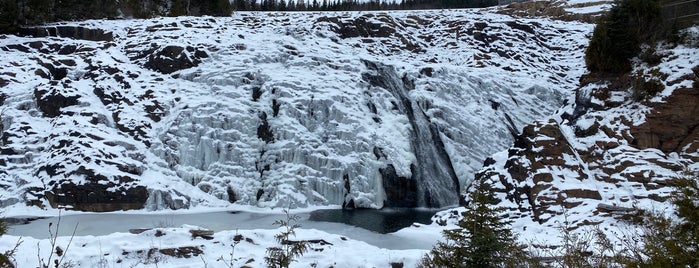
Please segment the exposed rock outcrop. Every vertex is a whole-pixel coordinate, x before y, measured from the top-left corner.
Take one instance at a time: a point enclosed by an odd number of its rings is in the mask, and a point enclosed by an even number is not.
[[[169,74],[177,71],[194,67],[198,65],[203,58],[207,58],[208,54],[204,51],[190,46],[184,47],[171,45],[161,48],[155,47],[147,57],[147,60],[144,65],[147,68],[165,74]]]
[[[61,109],[67,107],[77,105],[78,103],[79,96],[74,88],[53,86],[47,90],[35,89],[34,94],[35,100],[40,111],[42,111],[45,116],[50,117],[58,117],[61,113]]]
[[[94,41],[100,41],[109,42],[114,41],[114,37],[111,32],[107,32],[102,29],[91,28],[80,26],[58,25],[60,26],[31,27],[23,28],[19,30],[19,35],[37,37],[61,37],[81,40]]]
[[[682,175],[683,170],[699,170],[699,137],[697,129],[699,122],[695,115],[699,112],[699,89],[692,87],[695,76],[692,71],[693,66],[681,60],[697,52],[669,49],[661,53],[677,55],[665,58],[652,72],[662,83],[665,90],[657,94],[640,100],[635,95],[638,77],[628,75],[615,78],[582,78],[583,85],[576,91],[575,101],[561,110],[557,115],[547,121],[539,121],[525,127],[509,151],[497,154],[486,162],[486,168],[476,175],[476,180],[493,180],[496,184],[496,188],[513,218],[533,221],[551,226],[559,225],[565,216],[572,226],[598,223],[604,221],[597,216],[617,216],[639,208],[653,210],[664,206],[670,195],[675,178]],[[637,67],[636,73],[642,73],[647,66]]]
[[[60,207],[64,207],[70,209],[83,211],[104,212],[112,211],[140,209],[144,208],[148,197],[148,192],[145,186],[125,187],[124,185],[111,183],[103,184],[96,182],[92,182],[78,185],[68,182],[64,184],[58,185],[44,193],[50,205],[55,208]]]
[[[676,90],[662,102],[649,104],[652,110],[646,117],[646,122],[637,126],[631,126],[630,133],[634,138],[632,144],[640,149],[652,148],[656,148],[666,153],[690,153],[699,151],[699,115],[699,88],[681,88]]]

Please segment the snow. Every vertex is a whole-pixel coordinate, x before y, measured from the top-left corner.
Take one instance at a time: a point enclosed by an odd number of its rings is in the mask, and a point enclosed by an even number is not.
[[[65,250],[64,263],[70,263],[77,267],[216,267],[228,267],[231,263],[235,267],[246,265],[253,267],[265,267],[264,258],[268,247],[277,246],[273,236],[283,230],[271,229],[234,230],[215,232],[212,240],[193,238],[189,230],[200,229],[196,226],[184,225],[180,227],[155,228],[139,234],[117,233],[101,236],[79,236],[73,237],[59,236],[55,244]],[[312,229],[297,229],[294,240],[321,240],[330,244],[311,243],[308,251],[290,267],[307,267],[311,265],[342,267],[386,267],[392,262],[402,262],[407,267],[414,267],[426,251],[421,249],[401,250],[392,250],[376,247],[360,241],[350,240],[343,236]],[[17,267],[30,267],[37,264],[40,255],[47,263],[51,246],[46,239],[39,240],[24,236],[17,252],[33,252],[33,254],[16,254]],[[182,248],[194,246],[203,252],[186,257],[167,256],[162,250]],[[7,235],[0,238],[0,246],[12,249],[17,241],[17,237]],[[234,238],[240,234],[244,238],[233,248]]]
[[[665,55],[656,67],[634,60],[634,73],[654,73],[654,77],[662,77],[665,89],[654,97],[640,101],[633,98],[630,87],[610,91],[606,82],[588,84],[578,89],[576,98],[550,117],[533,123],[539,147],[534,147],[526,157],[515,154],[523,148],[514,147],[493,156],[494,163],[484,169],[484,173],[497,189],[504,192],[499,196],[507,201],[500,204],[510,210],[514,230],[520,235],[520,240],[548,246],[561,243],[560,228],[574,228],[577,235],[590,234],[596,227],[606,234],[616,246],[621,241],[639,233],[636,227],[628,225],[611,214],[622,214],[630,210],[641,209],[673,217],[673,206],[667,197],[672,195],[673,187],[667,187],[668,183],[676,178],[681,170],[697,171],[696,152],[689,150],[690,147],[680,148],[675,152],[664,152],[655,148],[640,148],[632,144],[631,128],[645,123],[647,115],[653,112],[652,105],[663,102],[674,90],[692,88],[692,70],[695,66],[699,48],[691,44],[696,27],[685,30],[690,40],[676,46],[662,43],[657,48],[657,53]],[[522,195],[524,202],[512,200],[508,189],[526,187],[540,189],[536,197]],[[536,162],[540,167],[514,179],[508,165],[518,162],[524,167],[530,167]],[[539,155],[555,137],[556,145],[566,145],[554,154]],[[533,214],[534,206],[543,207],[548,200],[558,200],[541,212],[538,218],[542,222],[535,222]],[[551,183],[539,181],[535,177],[541,174],[553,177]],[[620,211],[605,212],[610,206]],[[588,133],[575,133],[581,130],[585,132],[590,129],[595,130]],[[536,199],[533,206],[526,198]],[[600,194],[587,197],[585,192]],[[559,137],[553,130],[559,130],[563,137]],[[573,190],[580,196],[570,196]],[[599,92],[612,93],[606,96]]]
[[[147,186],[150,196],[144,210],[102,214],[65,211],[58,243],[65,250],[73,225],[80,223],[65,257],[79,267],[217,267],[240,266],[263,267],[266,248],[276,245],[272,236],[279,232],[270,222],[281,217],[279,208],[291,207],[301,215],[317,208],[338,208],[349,196],[360,207],[380,208],[386,198],[378,169],[393,164],[399,176],[411,176],[410,165],[418,160],[410,147],[410,123],[406,115],[394,110],[396,98],[384,89],[369,86],[361,76],[368,71],[364,62],[378,62],[393,67],[397,74],[411,79],[416,87],[408,94],[437,127],[462,187],[468,184],[487,156],[492,156],[505,180],[512,180],[504,168],[511,142],[510,125],[517,131],[532,121],[571,110],[573,92],[584,69],[583,54],[592,26],[588,24],[537,19],[518,19],[481,10],[444,11],[299,13],[236,12],[229,18],[167,18],[66,23],[108,30],[116,35],[114,44],[59,38],[0,37],[0,48],[40,40],[49,44],[71,44],[86,50],[73,55],[5,50],[0,60],[1,78],[11,83],[2,90],[7,96],[2,116],[3,130],[13,133],[6,146],[23,154],[2,157],[7,163],[0,175],[3,216],[56,216],[56,210],[24,205],[27,190],[57,180],[39,167],[62,162],[60,179],[84,183],[85,176],[66,175],[82,166],[99,171],[113,181],[120,175],[136,178],[132,184]],[[302,217],[296,239],[323,239],[330,245],[316,244],[291,267],[387,267],[394,261],[412,268],[440,236],[440,231],[457,223],[459,208],[439,212],[431,225],[416,224],[385,236],[342,224],[311,222]],[[642,124],[648,109],[625,104],[605,114],[587,114],[572,125],[557,121],[575,153],[561,156],[573,168],[547,170],[559,180],[558,189],[590,189],[602,193],[600,202],[586,202],[566,212],[573,223],[592,219],[588,216],[599,204],[626,205],[625,198],[646,189],[634,182],[625,182],[618,188],[592,179],[603,175],[596,163],[582,163],[579,153],[596,142],[615,140],[599,133],[586,139],[574,139],[574,126],[585,130],[595,123],[612,127],[622,136],[621,120]],[[143,60],[131,58],[149,49],[151,45],[193,46],[210,54],[198,66],[166,75],[143,68]],[[37,266],[37,255],[47,257],[50,250],[46,227],[51,218],[16,228],[0,239],[1,248],[12,248],[22,234],[17,259],[18,267]],[[682,156],[667,157],[656,150],[637,150],[625,143],[607,151],[599,151],[608,163],[639,162],[609,179],[621,180],[628,173],[653,172],[670,176],[674,171],[656,166],[654,162],[683,163]],[[561,215],[546,214],[550,221],[543,226],[526,216],[512,223],[522,242],[560,243],[558,228],[565,224]],[[79,94],[81,104],[64,109],[79,116],[47,118],[37,109],[33,94],[35,88]],[[389,25],[398,31],[394,36],[341,38],[331,22],[319,21],[326,16],[348,23],[361,18],[377,25]],[[696,64],[696,48],[680,46],[671,50],[678,58],[658,65],[669,81],[687,75]],[[34,75],[35,70],[47,70],[36,61],[50,61],[75,60],[76,66],[68,66],[68,86],[50,87],[52,81]],[[125,90],[123,84],[110,75],[99,72],[94,80],[85,79],[88,66],[114,67],[135,90]],[[197,247],[203,250],[201,257],[176,258],[153,249]],[[266,113],[276,141],[267,144],[256,136],[261,114]],[[105,104],[92,92],[96,85],[134,102]],[[587,13],[605,9],[609,3],[584,7],[589,1],[568,1],[567,12]],[[160,121],[151,120],[142,108],[156,101],[163,107]],[[128,135],[117,130],[116,124],[131,126],[150,125],[141,136]],[[215,230],[213,241],[192,237],[189,231],[200,228]],[[103,161],[115,161],[140,171],[133,175]],[[684,83],[668,85],[656,102]],[[228,186],[236,193],[237,203],[229,204]],[[155,228],[139,234],[126,233],[131,228]],[[231,249],[236,234],[252,240],[241,242]],[[578,90],[585,93],[605,85],[592,84]],[[641,208],[658,204],[644,199],[636,201]],[[405,48],[406,41],[424,50],[418,53]],[[621,91],[611,100],[622,102],[629,97]],[[351,191],[345,191],[342,176],[350,177]],[[65,139],[81,144],[57,149]],[[381,148],[386,157],[377,160],[373,148]],[[251,100],[254,87],[262,92],[257,100]],[[280,103],[279,114],[274,116],[273,101]],[[591,103],[602,105],[604,101],[588,96]],[[255,198],[259,188],[266,193],[262,199]],[[602,223],[601,228],[611,228],[616,222]],[[580,169],[589,179],[578,179]],[[668,194],[662,190],[652,190],[647,193]],[[433,75],[420,74],[429,67]],[[151,90],[152,97],[144,97],[145,90]],[[445,218],[446,227],[436,223]],[[518,206],[506,200],[504,206]],[[259,172],[267,164],[270,170]]]
[[[46,259],[51,251],[49,230],[59,234],[56,244],[67,252],[65,259],[77,267],[94,267],[101,262],[108,267],[134,267],[200,267],[206,263],[207,267],[226,267],[231,261],[231,252],[236,267],[246,264],[252,267],[265,267],[264,258],[268,247],[276,246],[273,236],[281,231],[272,222],[286,217],[278,211],[263,210],[264,213],[239,211],[216,211],[199,213],[176,211],[141,214],[137,212],[99,213],[82,213],[66,212],[33,221],[28,225],[12,225],[8,234],[0,237],[0,248],[12,248],[18,240],[22,241],[15,256],[17,267],[36,265],[39,257]],[[306,267],[313,263],[322,266],[349,267],[386,267],[392,262],[402,262],[407,267],[414,267],[420,259],[441,237],[440,231],[454,225],[453,221],[447,226],[416,224],[393,233],[379,234],[356,227],[338,223],[309,221],[306,212],[293,212],[301,217],[296,223],[301,225],[292,240],[321,240],[330,244],[311,244],[309,252],[303,255],[292,267]],[[195,246],[203,251],[203,255],[184,258],[165,255],[157,250]],[[192,237],[190,230],[214,230],[213,240]],[[232,252],[233,236],[242,235],[243,239]],[[148,229],[140,234],[129,233],[129,229]],[[74,228],[76,236],[70,242]],[[253,207],[247,207],[251,211],[260,210]]]
[[[26,155],[7,159],[9,173],[0,175],[0,180],[9,187],[0,191],[0,196],[25,198],[5,201],[11,203],[33,198],[23,194],[29,189],[43,189],[62,178],[75,183],[87,182],[79,170],[91,170],[107,178],[101,183],[116,182],[125,177],[134,179],[128,187],[146,186],[150,195],[145,209],[152,210],[229,206],[229,193],[235,193],[236,203],[264,207],[305,207],[337,205],[352,199],[358,207],[382,208],[385,196],[379,169],[393,164],[398,176],[411,177],[411,165],[419,162],[410,141],[412,127],[405,113],[395,110],[396,97],[383,88],[370,86],[362,76],[368,72],[366,62],[376,62],[393,67],[398,77],[410,79],[416,87],[407,96],[426,114],[438,130],[461,186],[466,187],[486,156],[503,149],[512,142],[511,129],[517,130],[527,123],[555,111],[574,87],[583,71],[583,49],[592,26],[585,23],[513,18],[470,9],[445,11],[293,13],[236,12],[230,18],[198,18],[190,17],[62,23],[106,30],[116,36],[113,44],[53,37],[40,39],[10,36],[0,39],[0,47],[42,41],[47,45],[74,45],[82,50],[74,55],[7,50],[0,66],[15,76],[0,75],[10,82],[3,120],[6,130],[13,133],[7,146]],[[165,47],[171,44],[205,51],[208,55],[198,66],[166,75],[142,67],[152,46]],[[79,96],[79,104],[61,109],[80,116],[42,117],[31,100],[34,87]],[[393,35],[343,38],[334,23],[323,18],[337,18],[338,22],[351,25],[358,20],[397,30]],[[69,74],[53,89],[50,80],[34,76],[34,70],[49,71],[36,61],[47,63],[74,60],[75,66],[60,64]],[[265,116],[275,140],[268,143],[257,137],[258,126],[262,125]],[[102,90],[111,103],[94,93],[94,87]],[[373,149],[381,149],[385,157],[377,158]],[[344,176],[349,178],[350,190],[344,189]],[[431,67],[432,76],[419,73]],[[55,166],[57,175],[47,173]],[[119,129],[131,129],[130,135]]]
[[[301,207],[295,213],[327,206],[337,207],[350,196],[358,206],[379,208],[385,199],[378,169],[392,163],[400,176],[409,176],[416,159],[409,140],[411,130],[409,118],[393,109],[396,98],[384,89],[369,86],[361,77],[368,70],[363,62],[378,62],[413,80],[415,87],[408,95],[438,129],[461,184],[466,186],[486,156],[510,145],[509,124],[517,128],[558,108],[582,73],[582,49],[590,24],[514,18],[471,10],[450,11],[291,13],[237,12],[229,18],[162,18],[146,20],[93,21],[63,24],[105,29],[115,35],[114,43],[104,43],[53,37],[40,39],[11,36],[0,37],[0,48],[39,40],[48,44],[75,45],[81,52],[65,55],[14,50],[3,50],[1,78],[9,82],[2,120],[11,149],[27,153],[17,156],[3,156],[8,166],[0,176],[2,192],[5,216],[56,216],[54,211],[25,205],[27,190],[54,183],[56,177],[39,167],[60,164],[59,177],[77,183],[88,181],[84,176],[68,175],[82,167],[106,175],[107,181],[117,181],[120,175],[135,178],[131,185],[146,185],[150,194],[144,211],[101,214],[66,211],[58,242],[65,250],[73,224],[81,222],[66,257],[78,267],[110,266],[225,267],[236,232],[255,241],[235,246],[235,267],[253,259],[249,266],[262,267],[266,248],[273,245],[275,230],[270,223],[283,207]],[[417,224],[392,234],[380,235],[346,225],[303,221],[297,239],[323,239],[333,245],[317,245],[293,266],[386,267],[391,262],[401,262],[412,268],[448,226]],[[144,58],[137,58],[152,46],[191,46],[209,53],[198,66],[166,75],[143,68]],[[30,226],[17,226],[15,232],[0,238],[2,248],[10,248],[25,231],[17,256],[18,267],[37,265],[37,254],[47,257],[50,251],[45,228],[48,218]],[[346,24],[360,18],[398,30],[395,37],[341,38],[330,23],[320,21],[325,16],[336,17]],[[79,95],[79,104],[62,109],[80,116],[43,117],[33,100],[34,88]],[[49,71],[37,62],[50,63],[72,60],[76,65],[54,64],[67,69],[67,77],[51,88],[52,80],[34,76],[34,70]],[[187,246],[202,247],[203,258],[174,258],[150,250]],[[231,208],[267,214],[253,220],[228,221],[220,215]],[[258,138],[256,131],[265,112],[276,141],[268,144]],[[187,224],[215,230],[214,240],[192,239]],[[133,235],[125,232],[133,227],[158,228],[166,235],[156,237],[156,229]],[[157,102],[160,121],[153,120],[144,110]],[[119,132],[117,125],[131,129],[147,125],[141,134]],[[479,41],[471,32],[475,22],[484,22]],[[91,93],[97,88],[116,100],[105,104],[103,98]],[[228,203],[227,186],[237,193],[237,204]],[[352,192],[346,193],[341,179],[347,173]],[[377,160],[372,149],[379,147],[387,157]],[[423,49],[419,53],[408,50],[404,41]],[[262,93],[256,101],[250,97],[255,86]],[[256,201],[255,194],[262,188],[267,195]],[[139,218],[154,217],[163,219],[144,223]],[[419,73],[425,68],[433,69],[431,77]],[[280,104],[278,115],[274,116],[273,100]],[[115,70],[121,79],[107,71],[91,71],[87,69]],[[133,171],[126,172],[118,166],[104,163],[118,163]],[[514,27],[535,29],[532,34]],[[371,102],[377,111],[366,108]],[[268,164],[269,171],[258,170]]]

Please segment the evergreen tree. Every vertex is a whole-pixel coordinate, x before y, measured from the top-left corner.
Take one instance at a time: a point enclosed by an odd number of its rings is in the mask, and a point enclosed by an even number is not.
[[[645,220],[645,232],[642,237],[643,249],[639,253],[646,256],[641,258],[630,257],[631,261],[627,263],[628,267],[650,268],[655,267],[699,267],[699,174],[694,175],[679,179],[671,202],[677,207],[677,220],[655,215],[647,216]]]
[[[661,7],[658,0],[621,0],[614,5],[607,15],[596,26],[585,56],[588,69],[593,72],[616,73],[628,72],[631,68],[630,59],[638,54],[641,43],[651,42],[655,39],[662,36],[661,31]]]
[[[176,17],[177,16],[183,16],[188,15],[187,10],[187,0],[173,0],[171,3],[170,12],[169,10],[168,16]]]
[[[118,12],[118,4],[116,0],[94,0],[90,1],[86,10],[87,14],[81,14],[81,18],[100,19],[109,18],[113,18],[117,16]]]
[[[282,246],[278,247],[271,247],[267,248],[267,256],[265,257],[265,261],[270,268],[288,268],[292,262],[296,261],[297,258],[302,256],[308,249],[308,243],[305,241],[291,241],[290,238],[295,235],[295,229],[300,228],[300,224],[296,224],[293,222],[298,221],[299,217],[298,215],[291,215],[288,210],[284,210],[286,218],[281,220],[277,220],[274,224],[282,227],[282,232],[274,236],[275,240]]]
[[[45,22],[53,20],[52,8],[53,2],[52,0],[28,0],[24,9],[22,13],[22,19],[24,23],[31,24],[36,24]]]
[[[215,16],[230,16],[232,11],[232,8],[231,4],[229,0],[211,0],[211,8],[208,14]]]
[[[468,196],[469,203],[465,206],[466,210],[461,214],[463,218],[459,221],[457,229],[443,231],[445,242],[440,241],[429,254],[423,257],[422,266],[427,267],[476,267],[480,268],[495,267],[514,267],[523,263],[525,254],[520,245],[516,242],[516,238],[508,227],[509,223],[500,216],[505,208],[493,206],[499,201],[495,196],[489,181],[474,181]]]
[[[136,0],[126,0],[121,2],[122,4],[122,12],[127,16],[129,16],[135,18],[147,18],[149,15],[149,13],[144,6],[146,5],[142,1]]]
[[[307,11],[308,9],[306,5],[305,0],[298,0],[296,3],[296,10],[301,11]]]
[[[54,19],[59,21],[68,20],[77,20],[76,15],[80,13],[82,8],[77,6],[74,0],[54,0]]]
[[[17,5],[15,0],[0,0],[0,33],[8,33],[13,31],[16,29],[19,13]]]
[[[17,248],[21,243],[21,241],[18,241],[15,247],[2,253],[0,253],[0,267],[5,268],[13,268],[15,267],[12,261],[13,255],[14,255]],[[6,234],[7,230],[7,225],[4,219],[0,219],[0,236]],[[2,4],[2,1],[0,1],[0,4]]]
[[[247,0],[236,0],[235,2],[235,6],[233,9],[238,11],[242,11],[251,10],[246,1]]]

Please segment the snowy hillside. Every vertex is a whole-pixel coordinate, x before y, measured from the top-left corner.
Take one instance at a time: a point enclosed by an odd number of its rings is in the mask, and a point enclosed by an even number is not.
[[[488,155],[506,148],[525,124],[551,114],[575,88],[583,70],[582,56],[592,25],[571,22],[520,19],[473,10],[376,13],[236,13],[230,18],[189,17],[68,23],[35,30],[34,35],[49,35],[41,38],[1,36],[2,144],[0,179],[3,206],[60,206],[89,211],[210,207],[223,207],[232,203],[268,207],[335,205],[378,208],[385,206],[446,206],[458,204],[457,193],[468,183]]]
[[[587,227],[599,225],[613,235],[624,235],[623,218],[639,209],[671,215],[670,197],[677,179],[699,171],[699,120],[694,116],[699,110],[699,28],[695,26],[680,32],[684,40],[678,44],[667,42],[659,44],[652,52],[657,58],[647,56],[634,59],[634,70],[628,75],[602,78],[588,75],[581,79],[581,87],[576,90],[575,99],[547,119],[537,121],[525,127],[510,149],[493,155],[486,162],[486,167],[476,175],[477,179],[492,180],[517,230],[528,237],[555,237],[564,221],[572,228]],[[639,89],[655,84],[660,90],[654,95]]]
[[[108,215],[123,218],[107,228],[90,220],[79,222],[83,215],[107,218],[103,213],[67,212],[76,218],[65,216],[57,243],[69,264],[79,267],[264,267],[265,250],[277,244],[272,237],[280,232],[270,222],[280,208],[293,207],[299,213],[328,205],[332,207],[448,207],[458,204],[458,196],[473,179],[491,180],[521,242],[554,246],[560,242],[560,227],[565,224],[582,231],[594,225],[613,235],[619,218],[635,208],[665,209],[674,178],[685,170],[699,170],[698,78],[699,28],[689,29],[685,44],[657,46],[658,63],[635,61],[632,75],[612,79],[585,75],[583,55],[593,25],[569,20],[592,20],[610,3],[573,0],[566,2],[530,2],[480,10],[315,13],[272,13],[238,12],[227,18],[193,17],[73,22],[25,30],[27,37],[0,35],[0,203],[5,216],[55,216],[58,208],[95,212],[133,210]],[[455,225],[461,207],[438,212],[429,226],[416,223],[395,233],[379,234],[341,224],[325,229],[305,218],[294,239],[311,241],[310,250],[291,267],[413,267],[444,230]],[[32,267],[55,251],[48,238],[34,234],[23,237],[14,259],[19,267]],[[180,213],[220,227],[167,224],[169,213]],[[215,215],[235,209],[273,214],[250,216],[247,223]],[[630,90],[633,83],[661,83],[664,89],[653,97]],[[139,213],[162,218],[162,222],[145,222],[147,230],[122,231],[137,220]],[[0,237],[1,249],[14,248],[19,238],[13,233]],[[120,230],[116,233],[88,235],[93,229]],[[79,235],[71,238],[72,220],[79,224]],[[196,235],[199,228],[210,228],[216,232]]]

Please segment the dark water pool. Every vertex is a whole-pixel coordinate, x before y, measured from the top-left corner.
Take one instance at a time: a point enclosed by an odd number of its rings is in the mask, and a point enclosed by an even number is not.
[[[409,226],[415,222],[420,223],[427,224],[431,223],[431,217],[439,210],[404,208],[392,208],[379,210],[371,209],[350,209],[346,210],[340,209],[333,209],[317,210],[310,213],[309,221],[337,222],[351,225],[383,234],[393,232]]]

